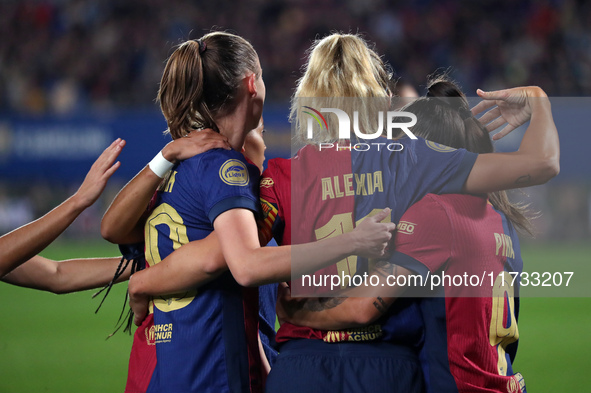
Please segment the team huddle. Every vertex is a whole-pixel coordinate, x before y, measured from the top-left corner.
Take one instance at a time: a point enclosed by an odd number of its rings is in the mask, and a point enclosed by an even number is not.
[[[179,44],[165,66],[157,97],[173,140],[119,193],[103,217],[101,233],[108,241],[141,251],[137,269],[125,269],[115,281],[129,280],[129,298],[136,325],[125,392],[458,392],[477,391],[526,392],[524,379],[512,366],[518,343],[519,285],[505,285],[523,267],[516,230],[532,231],[524,207],[511,203],[503,190],[545,183],[559,173],[558,135],[547,96],[539,87],[521,87],[491,92],[477,91],[482,101],[470,110],[465,94],[451,81],[443,77],[430,79],[426,96],[412,100],[398,110],[416,115],[416,123],[409,128],[416,140],[402,132],[392,137],[403,149],[372,151],[350,148],[371,133],[371,143],[387,145],[393,141],[375,132],[374,115],[392,108],[394,97],[392,75],[382,58],[358,35],[333,34],[314,42],[293,96],[290,119],[301,149],[290,159],[271,159],[264,169],[263,109],[266,91],[258,55],[250,43],[235,34],[216,32]],[[0,276],[13,284],[65,293],[109,284],[121,258],[53,261],[35,255],[53,241],[84,209],[94,203],[120,163],[115,161],[125,142],[117,139],[96,161],[77,193],[44,217],[1,237]],[[489,286],[475,290],[446,284],[427,294],[418,287],[386,285],[389,278],[428,277],[443,271],[456,275],[489,273],[496,278]],[[346,108],[351,97],[366,100],[355,108],[358,125],[350,140],[340,140],[336,119],[326,115],[310,135],[310,108]],[[504,127],[492,139],[498,139],[529,121],[518,152],[494,153],[490,133]],[[301,277],[366,276],[377,285],[342,285],[334,292],[326,285],[308,285]],[[265,247],[274,238],[278,247]],[[123,257],[137,260],[137,252]],[[281,327],[275,332],[276,316]]]

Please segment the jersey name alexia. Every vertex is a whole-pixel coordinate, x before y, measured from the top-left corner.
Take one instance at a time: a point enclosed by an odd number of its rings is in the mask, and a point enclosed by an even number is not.
[[[338,176],[321,178],[322,186],[322,200],[333,199],[347,196],[362,195],[371,195],[377,192],[383,192],[384,189],[382,171],[374,171],[376,172],[360,173],[350,173]]]

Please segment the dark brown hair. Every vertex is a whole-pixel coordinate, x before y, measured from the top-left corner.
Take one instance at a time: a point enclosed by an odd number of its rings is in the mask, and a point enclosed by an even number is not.
[[[219,131],[215,122],[216,115],[227,113],[233,109],[241,81],[247,71],[254,72],[259,78],[261,73],[257,54],[251,44],[243,38],[233,34],[222,32],[212,32],[197,40],[189,40],[179,45],[168,60],[163,73],[158,94],[158,100],[168,125],[168,129],[173,139],[183,137],[196,128],[212,128]]]
[[[440,144],[455,148],[464,148],[469,151],[480,154],[495,152],[488,132],[485,128],[476,118],[471,115],[468,102],[465,95],[455,83],[444,76],[439,76],[430,80],[428,84],[428,92],[426,97],[420,98],[407,105],[404,110],[414,113],[417,117],[417,124],[411,128],[415,135]],[[488,193],[488,198],[494,207],[505,214],[510,221],[520,230],[531,235],[533,234],[533,228],[528,215],[527,205],[510,202],[505,191]]]

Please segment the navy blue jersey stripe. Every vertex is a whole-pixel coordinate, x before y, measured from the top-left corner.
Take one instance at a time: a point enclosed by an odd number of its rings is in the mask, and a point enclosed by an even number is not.
[[[208,214],[209,220],[213,223],[217,217],[219,215],[229,210],[238,208],[242,208],[250,210],[256,215],[260,208],[260,204],[248,197],[240,196],[225,199],[219,202],[212,207]]]
[[[473,167],[478,156],[477,154],[470,152],[466,152],[459,166],[455,176],[452,178],[444,188],[441,193],[460,193],[467,178]]]

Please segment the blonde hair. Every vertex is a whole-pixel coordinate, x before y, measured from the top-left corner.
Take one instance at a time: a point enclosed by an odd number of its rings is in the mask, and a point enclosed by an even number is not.
[[[296,138],[307,143],[332,142],[338,140],[338,122],[332,121],[327,116],[328,128],[321,126],[314,130],[314,138],[306,139],[306,106],[320,110],[320,108],[337,108],[345,111],[353,121],[352,111],[359,112],[359,128],[365,132],[374,132],[377,126],[377,112],[388,108],[391,95],[390,84],[392,73],[376,52],[359,35],[335,33],[315,42],[310,49],[304,74],[297,82],[297,87],[291,102],[290,119],[295,127]]]

